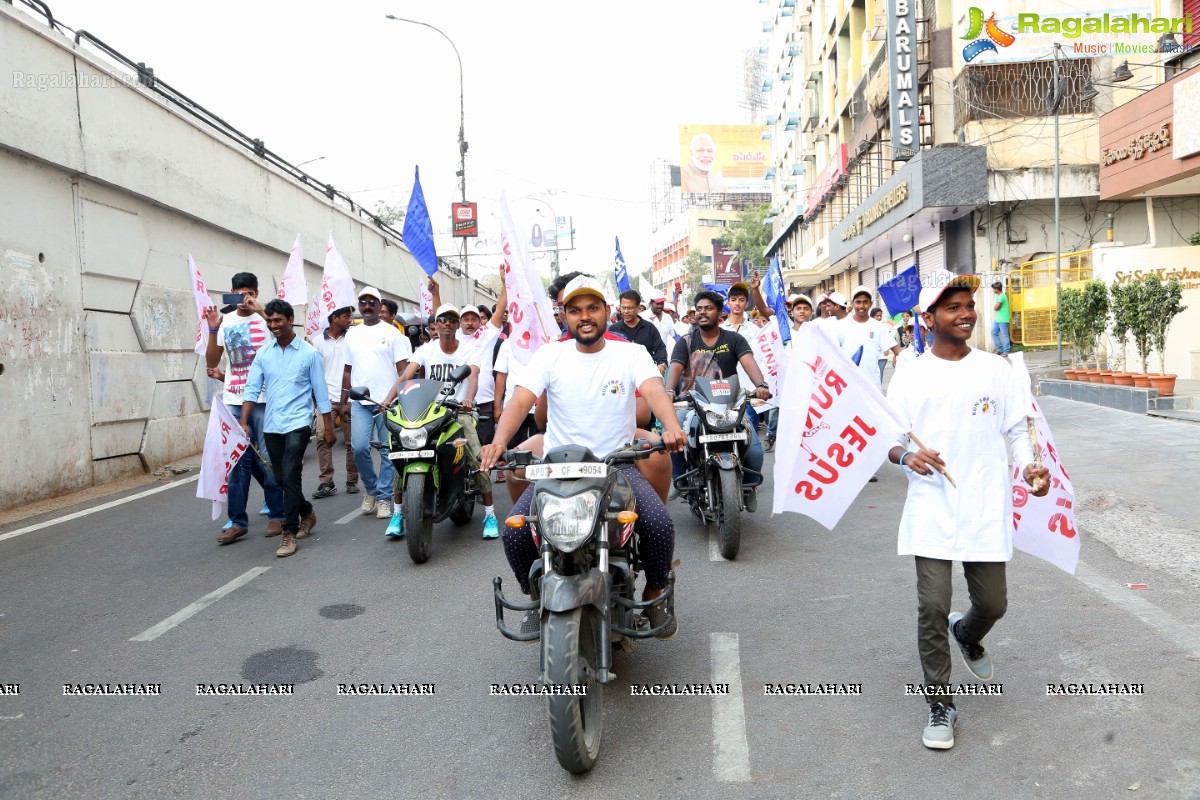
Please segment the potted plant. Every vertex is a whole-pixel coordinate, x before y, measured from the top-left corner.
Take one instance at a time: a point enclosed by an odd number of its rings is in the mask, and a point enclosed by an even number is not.
[[[1079,306],[1080,317],[1078,323],[1079,334],[1085,341],[1085,353],[1092,357],[1097,369],[1095,382],[1112,382],[1104,379],[1106,370],[1104,360],[1101,355],[1100,342],[1107,325],[1109,307],[1107,286],[1100,280],[1088,280],[1080,291]],[[1111,379],[1111,372],[1107,377]]]
[[[1071,353],[1072,379],[1085,380],[1084,360],[1085,356],[1083,340],[1080,334],[1080,325],[1082,302],[1082,291],[1068,288],[1061,291],[1055,318],[1055,328],[1063,340],[1070,343]]]
[[[1150,307],[1145,281],[1136,281],[1123,288],[1126,293],[1128,330],[1133,339],[1137,353],[1142,365],[1142,374],[1134,374],[1134,386],[1149,388],[1148,367],[1148,360],[1151,350],[1151,328],[1153,311]]]
[[[1130,330],[1133,298],[1130,286],[1123,286],[1114,280],[1109,290],[1110,299],[1109,306],[1112,322],[1112,337],[1116,344],[1112,357],[1114,369],[1114,383],[1118,385],[1133,386],[1133,373],[1124,371],[1128,363],[1128,335]],[[1119,346],[1119,353],[1115,350]]]
[[[1152,377],[1151,382],[1161,397],[1172,396],[1177,375],[1167,374],[1165,368],[1165,351],[1168,331],[1173,318],[1186,309],[1181,303],[1182,285],[1176,277],[1164,283],[1158,275],[1152,274],[1143,280],[1149,323],[1149,338],[1151,347],[1158,353],[1161,375]]]

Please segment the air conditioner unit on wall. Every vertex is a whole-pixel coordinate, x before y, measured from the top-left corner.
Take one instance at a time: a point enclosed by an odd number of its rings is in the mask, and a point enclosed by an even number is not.
[[[1010,244],[1017,244],[1027,242],[1027,231],[1026,227],[1009,225],[1007,228],[1007,242]]]

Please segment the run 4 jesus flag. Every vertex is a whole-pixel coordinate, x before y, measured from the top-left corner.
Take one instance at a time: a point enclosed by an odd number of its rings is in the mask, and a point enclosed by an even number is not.
[[[781,395],[774,476],[774,513],[789,511],[805,514],[831,531],[873,475],[906,428],[904,422],[876,387],[848,358],[824,326],[804,325],[793,341],[784,388]]]
[[[294,306],[308,304],[306,280],[304,274],[304,261],[302,245],[302,236],[298,234],[291,251],[283,277],[279,284],[277,297]]]
[[[1050,471],[1050,490],[1045,497],[1035,497],[1019,472],[1019,465],[1014,467],[1012,492],[1014,529],[1013,544],[1015,548],[1040,558],[1071,574],[1075,574],[1081,551],[1081,540],[1074,510],[1075,497],[1071,480],[1060,458],[1046,420],[1030,391],[1030,378],[1021,353],[1012,353],[1009,358],[1016,380],[1023,386],[1029,408],[1029,416],[1034,422],[1041,461]]]
[[[249,438],[224,402],[213,402],[211,408],[198,480],[196,497],[212,500],[212,519],[218,519],[228,498],[228,477],[233,468],[249,447]]]
[[[209,296],[204,282],[192,256],[189,254],[187,259],[197,314],[199,319],[194,350],[198,355],[205,355],[208,341],[206,310],[214,305]]]

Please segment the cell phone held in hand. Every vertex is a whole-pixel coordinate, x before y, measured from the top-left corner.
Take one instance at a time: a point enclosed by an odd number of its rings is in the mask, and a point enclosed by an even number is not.
[[[244,296],[239,292],[235,292],[231,293],[222,293],[222,303],[226,305],[238,305],[244,302]]]

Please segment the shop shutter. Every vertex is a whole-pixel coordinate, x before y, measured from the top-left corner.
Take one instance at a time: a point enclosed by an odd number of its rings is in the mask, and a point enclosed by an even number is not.
[[[945,269],[944,243],[940,240],[919,250],[917,254],[918,271],[923,285],[930,285],[929,278],[935,271]]]
[[[1193,21],[1193,33],[1183,33],[1183,44],[1186,49],[1194,49],[1200,46],[1200,30],[1195,29],[1195,21],[1200,19],[1200,0],[1183,0],[1182,17],[1190,17]]]

